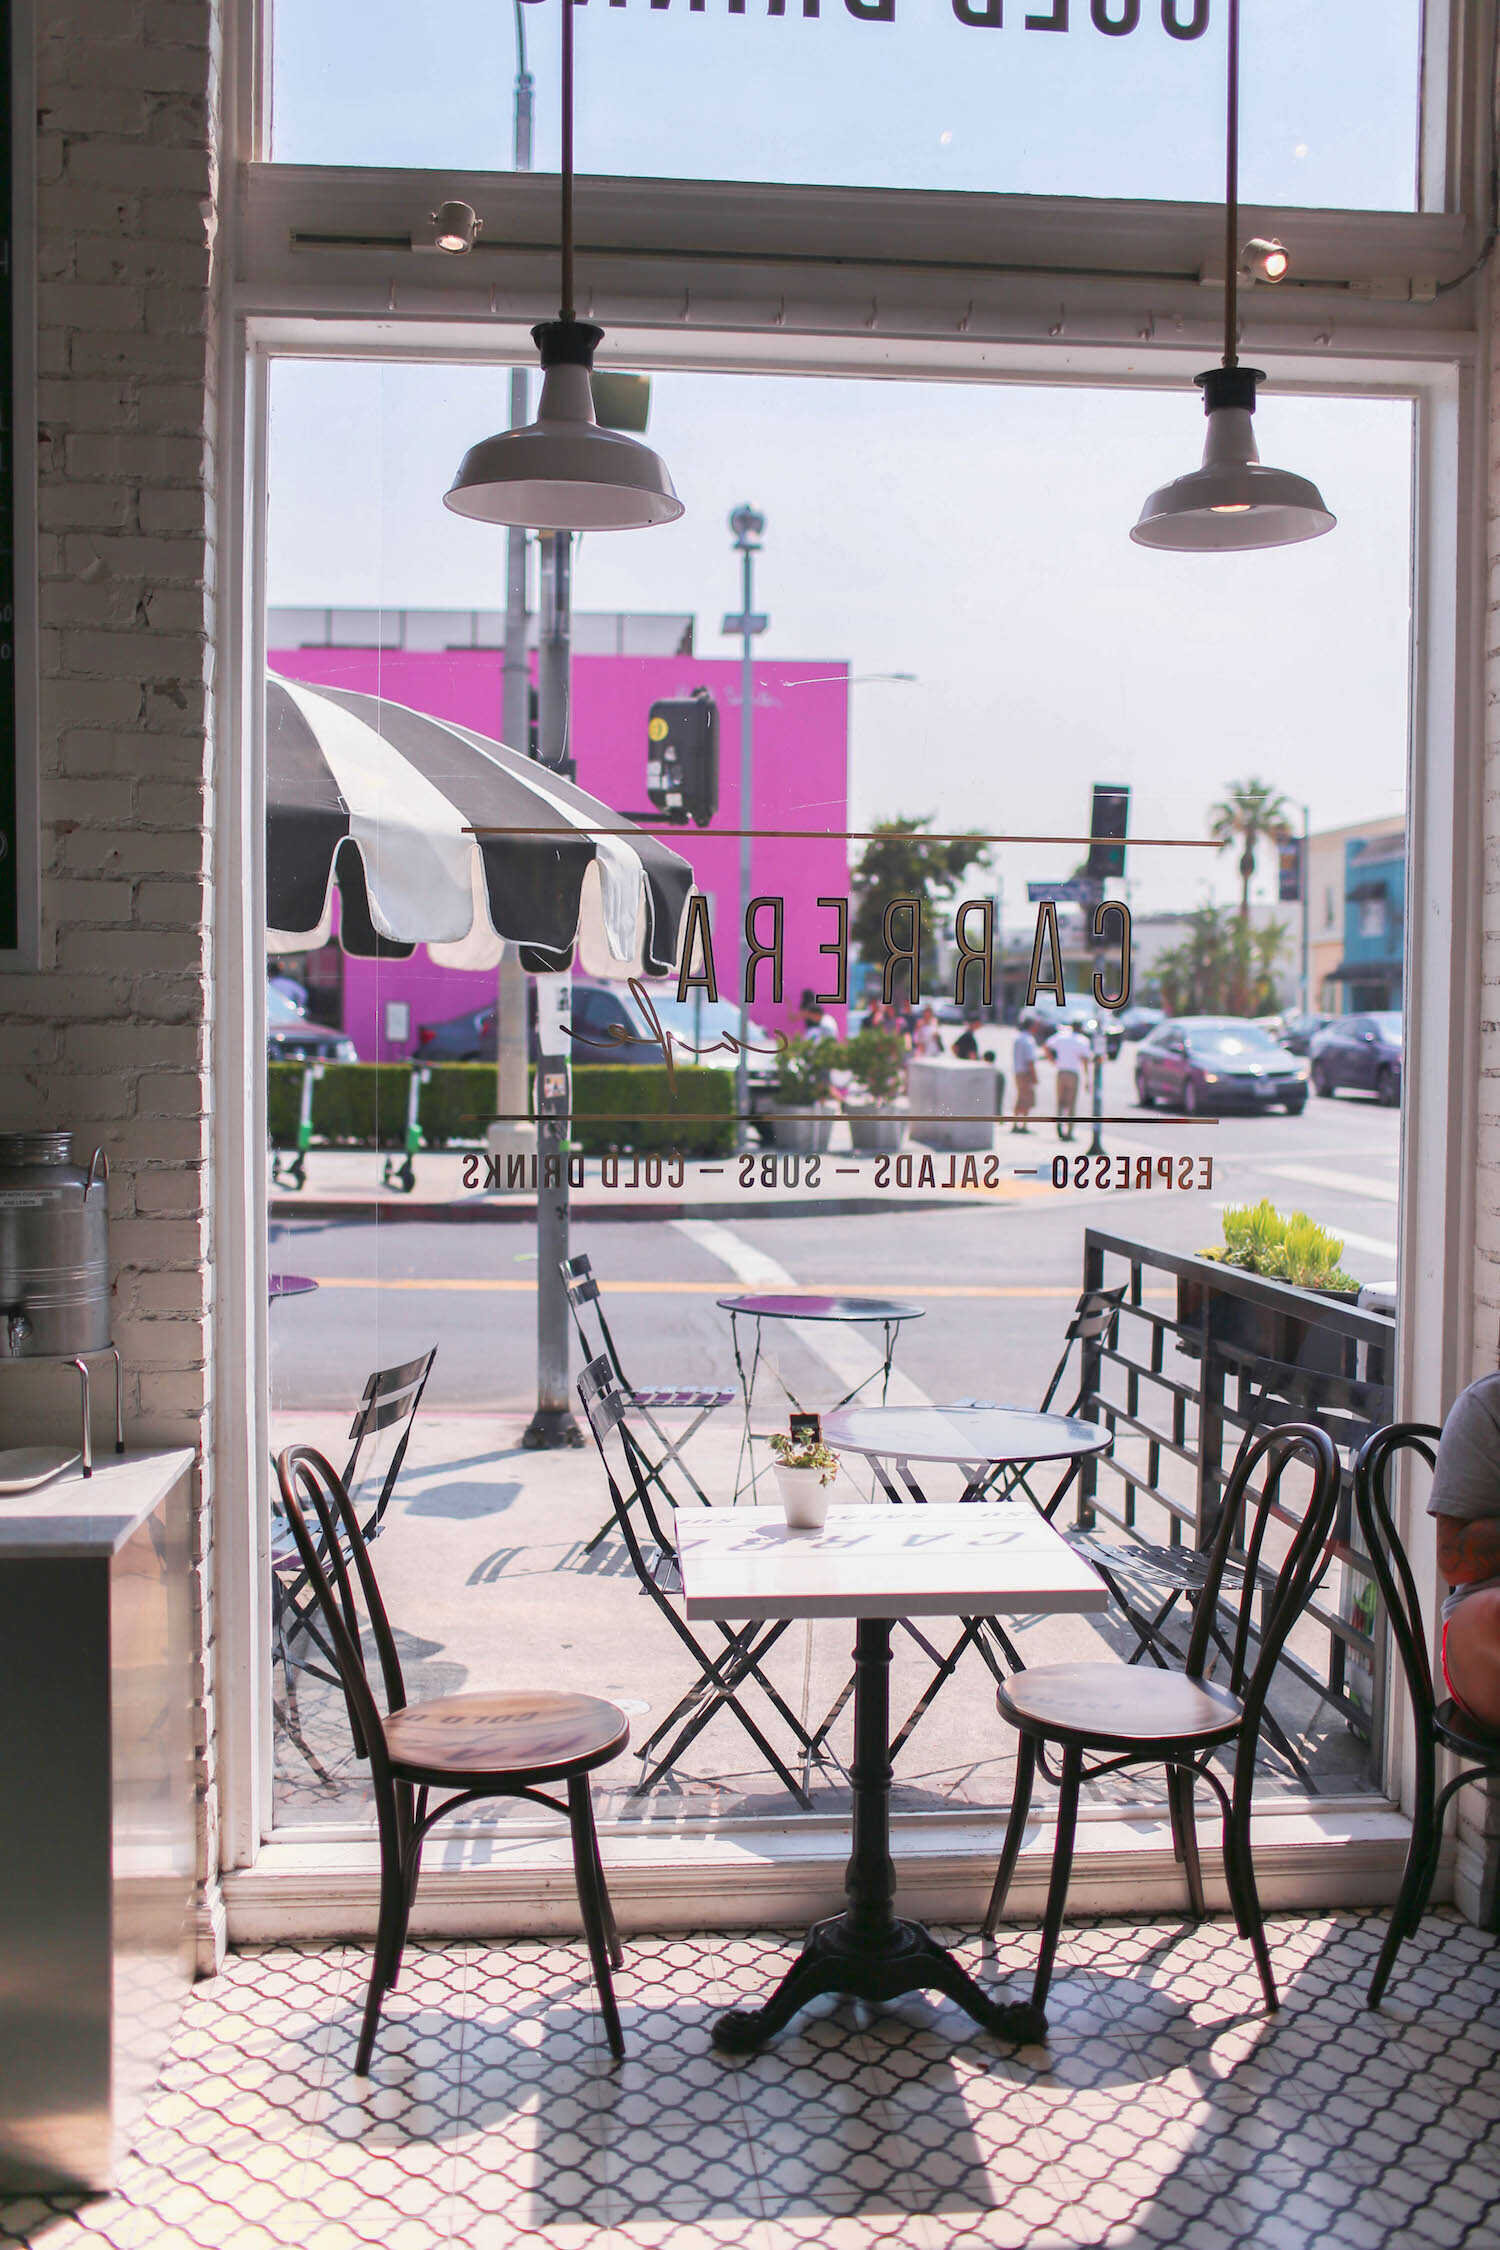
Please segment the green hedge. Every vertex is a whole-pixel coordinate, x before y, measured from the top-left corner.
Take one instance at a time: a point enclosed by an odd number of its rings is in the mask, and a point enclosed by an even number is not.
[[[573,1069],[574,1143],[588,1156],[614,1151],[646,1153],[676,1151],[685,1156],[714,1157],[732,1154],[735,1144],[735,1072],[703,1067],[679,1068],[671,1075],[661,1066],[593,1065]]]
[[[573,1069],[574,1143],[584,1154],[678,1151],[686,1156],[718,1156],[733,1152],[735,1073],[707,1068],[678,1068],[674,1083],[664,1067],[621,1065],[584,1065]],[[328,1064],[313,1090],[313,1124],[316,1144],[357,1148],[399,1149],[405,1134],[409,1073],[403,1064]],[[421,1092],[419,1118],[427,1147],[482,1143],[487,1125],[495,1115],[496,1073],[493,1064],[435,1064]],[[272,1145],[288,1149],[295,1144],[303,1066],[286,1062],[268,1065],[268,1121]]]

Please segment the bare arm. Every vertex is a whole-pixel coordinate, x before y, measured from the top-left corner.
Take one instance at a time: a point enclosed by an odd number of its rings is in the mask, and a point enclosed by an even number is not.
[[[1500,1576],[1500,1517],[1469,1520],[1440,1514],[1437,1518],[1437,1561],[1442,1578],[1450,1585],[1462,1585]]]

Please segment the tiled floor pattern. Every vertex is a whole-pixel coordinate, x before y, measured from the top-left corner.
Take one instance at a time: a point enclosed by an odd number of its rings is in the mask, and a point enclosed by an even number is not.
[[[735,2250],[868,2250],[1168,2246],[1173,2250],[1445,2250],[1500,2243],[1500,1943],[1440,1913],[1405,1950],[1383,2011],[1362,2005],[1383,1915],[1276,1916],[1271,1934],[1284,2005],[1270,2020],[1233,1926],[1089,1922],[1067,1930],[1048,2049],[1011,2050],[983,2039],[950,2007],[916,1997],[877,2014],[844,2002],[808,2014],[760,2057],[737,2065],[714,2054],[708,2032],[720,2008],[761,1995],[786,1957],[781,1935],[632,1940],[619,1984],[629,2055],[616,2066],[603,2045],[581,1948],[570,1944],[444,1945],[414,1950],[388,2010],[370,2080],[350,2071],[367,1958],[362,1948],[244,1953],[194,1994],[139,2141],[114,2194],[86,2202],[0,2201],[0,2240],[59,2250],[433,2250],[450,2242],[477,2250],[656,2250],[709,2244]],[[1022,1975],[1034,1956],[1034,1930],[959,1949],[986,1979]]]

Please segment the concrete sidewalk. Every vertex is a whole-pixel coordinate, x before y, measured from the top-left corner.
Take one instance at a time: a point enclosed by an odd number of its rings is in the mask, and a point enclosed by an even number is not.
[[[573,1159],[571,1203],[575,1216],[619,1221],[698,1218],[871,1215],[976,1202],[991,1205],[1052,1195],[1050,1162],[1058,1147],[1050,1131],[1024,1136],[997,1134],[993,1151],[965,1155],[910,1145],[897,1156],[871,1157],[836,1148],[812,1157],[765,1149],[715,1161],[639,1156]],[[315,1150],[308,1151],[306,1186],[299,1191],[272,1183],[269,1208],[273,1217],[343,1217],[379,1213],[384,1220],[533,1222],[537,1213],[534,1158],[512,1191],[490,1185],[495,1176],[481,1151],[420,1152],[414,1159],[415,1187],[409,1194],[383,1184],[384,1156],[371,1151]]]

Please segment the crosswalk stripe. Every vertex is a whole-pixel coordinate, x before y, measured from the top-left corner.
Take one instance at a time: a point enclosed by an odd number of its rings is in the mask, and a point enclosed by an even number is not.
[[[1333,1169],[1298,1163],[1281,1163],[1263,1167],[1273,1176],[1311,1185],[1334,1189],[1378,1201],[1395,1204],[1399,1201],[1399,1186],[1386,1178],[1374,1178]]]

